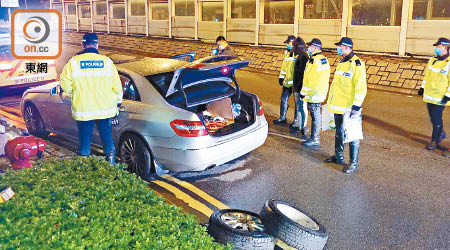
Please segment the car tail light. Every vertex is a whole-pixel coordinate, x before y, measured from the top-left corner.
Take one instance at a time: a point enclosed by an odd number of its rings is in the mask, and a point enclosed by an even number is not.
[[[223,67],[221,70],[223,74],[228,74],[230,72],[230,68],[226,67]]]
[[[197,137],[204,136],[208,135],[208,132],[206,128],[201,121],[195,121],[179,120],[175,120],[171,122],[170,121],[170,125],[175,132],[178,136],[187,137]]]
[[[185,68],[197,69],[202,68],[206,66],[205,64],[194,64],[196,65],[188,66]]]
[[[263,116],[264,114],[263,106],[261,100],[260,102],[259,98],[257,99],[258,103],[258,116]]]

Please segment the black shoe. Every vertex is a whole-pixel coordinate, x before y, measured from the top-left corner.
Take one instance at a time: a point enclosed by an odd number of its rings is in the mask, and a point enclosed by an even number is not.
[[[311,139],[310,139],[306,141],[301,144],[307,148],[316,149],[320,147],[320,143],[319,141],[315,141]]]
[[[346,166],[343,168],[343,172],[347,174],[352,174],[354,172],[358,169],[358,163],[350,163],[350,164]]]
[[[334,155],[324,160],[324,162],[329,163],[344,164],[344,162],[345,164],[344,159],[339,159]]]
[[[273,124],[276,125],[286,124],[287,122],[286,118],[282,119],[283,118],[281,118],[273,120]]]
[[[425,147],[427,150],[433,150],[437,148],[437,143],[436,142],[432,142]]]
[[[291,130],[292,131],[300,131],[300,128],[294,125],[297,123],[295,121],[293,122],[289,125],[289,127]]]

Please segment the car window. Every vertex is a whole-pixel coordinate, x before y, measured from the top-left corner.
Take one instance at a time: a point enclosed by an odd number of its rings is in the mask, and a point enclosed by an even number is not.
[[[163,97],[165,97],[170,86],[172,79],[174,75],[174,72],[165,72],[167,73],[163,73],[145,76],[147,80],[151,81],[150,82],[157,90]]]
[[[135,101],[140,101],[140,97],[138,93],[137,89],[134,83],[130,77],[123,74],[120,74],[120,79],[122,84],[123,90],[123,99]]]

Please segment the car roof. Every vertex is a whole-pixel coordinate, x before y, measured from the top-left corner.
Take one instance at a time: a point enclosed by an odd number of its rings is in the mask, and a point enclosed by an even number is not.
[[[151,58],[145,57],[147,58],[130,60],[125,62],[116,64],[117,68],[129,70],[137,73],[143,76],[169,72],[174,71],[190,63],[188,62],[174,59],[162,58]]]

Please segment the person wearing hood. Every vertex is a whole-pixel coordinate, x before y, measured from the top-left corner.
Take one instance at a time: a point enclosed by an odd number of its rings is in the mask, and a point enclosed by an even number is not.
[[[450,61],[449,54],[450,40],[446,38],[439,38],[437,42],[432,46],[435,46],[434,52],[436,56],[430,59],[425,70],[425,76],[423,80],[422,85],[418,93],[421,97],[423,94],[423,101],[427,103],[427,107],[430,119],[433,127],[431,141],[426,147],[427,150],[435,150],[441,141],[447,137],[443,129],[443,123],[442,116],[445,106],[449,106],[450,94]],[[450,157],[450,152],[446,151],[442,154],[447,157]]]
[[[306,140],[308,139],[306,134],[307,126],[306,127],[308,114],[307,111],[307,104],[302,99],[300,92],[302,88],[303,84],[305,70],[309,57],[306,51],[307,51],[306,45],[304,41],[301,37],[297,37],[293,44],[294,55],[296,59],[293,70],[293,88],[295,107],[295,111],[294,120],[290,127],[292,133],[296,134],[300,133],[302,139]]]
[[[286,49],[284,52],[284,58],[282,64],[281,70],[280,71],[278,83],[282,88],[280,108],[280,118],[273,120],[273,125],[279,125],[286,124],[287,122],[288,101],[290,96],[292,95],[293,77],[293,71],[288,70],[291,69],[295,63],[295,58],[293,50],[293,43],[296,37],[290,34],[284,42],[286,45]]]

